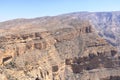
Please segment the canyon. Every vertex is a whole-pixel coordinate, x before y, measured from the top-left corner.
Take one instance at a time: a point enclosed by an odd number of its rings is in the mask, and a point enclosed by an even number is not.
[[[120,27],[119,26],[120,24],[119,19],[120,13],[118,12],[96,12],[98,13],[90,12],[76,12],[78,13],[61,14],[63,15],[54,16],[50,17],[50,16],[43,17],[31,19],[19,19],[11,20],[3,22],[0,22],[0,66],[0,80],[120,80],[120,64],[119,37],[119,31]]]

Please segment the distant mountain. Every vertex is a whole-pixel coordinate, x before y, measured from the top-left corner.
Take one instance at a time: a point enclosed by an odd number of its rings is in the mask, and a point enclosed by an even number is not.
[[[48,16],[39,18],[31,19],[17,19],[4,22],[1,22],[0,25],[1,30],[2,28],[5,29],[16,27],[23,28],[24,26],[22,25],[30,25],[30,26],[34,25],[34,24],[38,26],[39,23],[40,26],[44,26],[46,24],[50,25],[50,23],[53,23],[58,22],[60,23],[55,25],[63,26],[62,25],[63,23],[68,22],[71,20],[77,21],[82,20],[89,20],[94,27],[98,31],[99,35],[104,37],[107,41],[113,45],[118,47],[119,49],[120,47],[120,42],[119,44],[120,40],[120,11],[116,11],[112,12],[78,12],[66,14],[64,14],[57,16],[50,17]]]

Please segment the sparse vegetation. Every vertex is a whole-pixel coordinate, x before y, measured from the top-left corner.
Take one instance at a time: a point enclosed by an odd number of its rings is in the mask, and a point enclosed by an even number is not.
[[[97,74],[95,73],[100,72],[100,73],[96,75],[101,77],[101,76],[105,74],[107,76],[106,80],[119,80],[120,78],[119,76],[112,76],[111,75],[106,73],[114,73],[118,75],[120,63],[120,56],[116,54],[119,52],[117,51],[116,46],[120,46],[119,44],[120,40],[115,36],[119,35],[119,28],[118,23],[120,23],[111,22],[115,19],[108,18],[104,14],[108,15],[107,14],[108,13],[95,13],[83,14],[83,12],[81,16],[81,14],[68,14],[59,16],[49,17],[38,18],[27,20],[29,19],[17,20],[13,20],[2,23],[0,23],[1,32],[0,33],[0,50],[1,64],[5,62],[7,63],[2,66],[1,65],[0,74],[0,80],[2,74],[6,76],[8,80],[22,80],[26,80],[29,78],[33,80],[35,80],[46,79],[51,80],[56,78],[62,80],[63,77],[66,78],[65,80],[80,80],[81,77],[84,77],[83,75],[85,71],[85,77],[86,79],[86,73],[88,78],[90,74]],[[117,25],[118,32],[115,28],[116,28]],[[97,32],[101,32],[99,34],[99,36]],[[13,60],[10,63],[9,60]],[[114,28],[112,25],[114,23]],[[37,73],[39,75],[36,77]],[[106,17],[108,21],[107,23]],[[93,70],[97,70],[96,72]],[[109,20],[111,21],[110,23]],[[119,56],[118,58],[116,57]]]

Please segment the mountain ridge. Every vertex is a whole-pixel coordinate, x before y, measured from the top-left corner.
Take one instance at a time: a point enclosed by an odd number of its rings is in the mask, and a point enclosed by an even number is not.
[[[117,45],[118,43],[116,42],[120,42],[118,40],[119,40],[119,33],[120,27],[119,28],[120,22],[120,11],[112,11],[110,12],[78,12],[68,13],[56,16],[49,16],[37,18],[27,19],[18,19],[2,22],[0,24],[0,28],[4,28],[2,29],[6,28],[6,29],[10,27],[18,26],[20,28],[19,26],[22,25],[27,24],[38,24],[42,25],[42,23],[44,24],[48,24],[44,22],[48,21],[47,22],[53,19],[53,21],[58,20],[59,22],[59,20],[63,21],[61,20],[66,20],[67,23],[67,19],[70,20],[74,19],[76,20],[80,20],[84,19],[85,20],[89,20],[95,27],[99,34],[108,40],[108,42],[112,43],[113,45]],[[117,38],[118,38],[118,39],[114,39]],[[20,25],[18,25],[19,23]],[[116,40],[118,41],[114,41]],[[9,25],[10,24],[12,25]]]

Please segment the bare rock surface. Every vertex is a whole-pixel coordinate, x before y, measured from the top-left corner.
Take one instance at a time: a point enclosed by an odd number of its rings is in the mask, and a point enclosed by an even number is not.
[[[4,22],[0,23],[0,76],[0,80],[119,80],[120,74],[120,63],[120,59],[117,48],[109,43],[104,37],[101,37],[96,29],[96,27],[93,23],[88,20],[82,20],[75,16],[71,16],[72,14],[70,15],[62,15],[51,17],[45,17],[33,19],[18,19]]]

